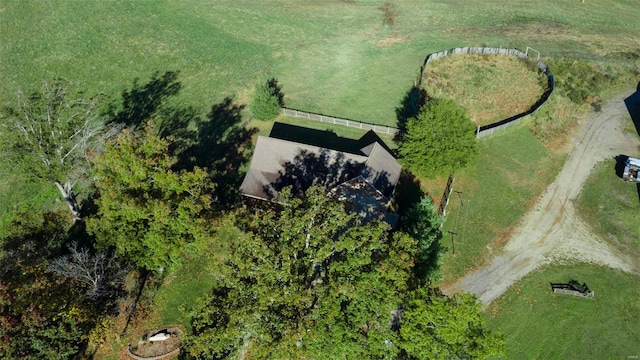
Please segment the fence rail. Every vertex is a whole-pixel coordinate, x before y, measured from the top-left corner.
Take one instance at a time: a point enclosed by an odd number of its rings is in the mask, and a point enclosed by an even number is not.
[[[371,124],[348,119],[335,117],[288,108],[281,108],[281,112],[286,115],[301,118],[339,125],[366,130],[372,130],[375,132],[394,135],[398,133],[398,129],[393,127]]]
[[[497,122],[483,126],[478,126],[476,132],[476,138],[482,138],[488,136],[496,132],[519,123],[525,118],[539,108],[548,98],[555,88],[554,76],[544,63],[540,61],[536,61],[536,67],[547,76],[548,84],[547,90],[535,104],[527,111]],[[371,130],[380,133],[396,135],[400,130],[393,127],[378,125],[342,118],[335,117],[288,108],[281,108],[281,112],[286,115],[301,118],[366,130]],[[462,47],[429,54],[422,65],[416,86],[420,87],[424,81],[423,77],[426,66],[435,60],[457,54],[507,55],[524,59],[528,58],[527,54],[517,49],[494,48],[480,47]]]
[[[476,133],[476,138],[482,138],[491,135],[496,132],[517,124],[540,107],[548,98],[554,90],[555,84],[553,75],[544,62],[536,60],[536,68],[547,76],[547,89],[541,97],[529,110],[511,117],[483,126],[478,126]],[[515,56],[521,59],[528,59],[528,54],[517,49],[492,48],[482,47],[462,47],[429,54],[422,65],[417,83],[418,87],[422,85],[424,71],[427,65],[433,61],[442,58],[452,55],[461,54],[501,55]]]

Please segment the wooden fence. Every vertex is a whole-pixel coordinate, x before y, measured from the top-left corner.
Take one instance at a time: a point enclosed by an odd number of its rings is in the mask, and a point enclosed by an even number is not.
[[[372,130],[375,132],[395,135],[400,130],[392,127],[365,123],[353,120],[329,116],[287,108],[281,108],[281,112],[286,115],[301,118],[339,125],[355,128],[366,130]]]
[[[536,66],[538,70],[546,75],[547,79],[547,89],[538,101],[528,110],[524,112],[488,125],[478,127],[476,133],[476,138],[482,138],[489,135],[506,128],[517,124],[540,107],[548,98],[554,90],[555,84],[553,75],[546,65],[540,61],[536,61]],[[521,59],[527,59],[528,55],[517,49],[490,48],[484,47],[462,47],[429,54],[422,65],[417,83],[418,87],[422,85],[424,71],[427,65],[433,61],[442,58],[452,55],[461,54],[503,55],[515,56]]]

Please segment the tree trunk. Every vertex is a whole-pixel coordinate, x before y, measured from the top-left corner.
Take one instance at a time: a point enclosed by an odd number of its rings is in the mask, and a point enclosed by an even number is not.
[[[74,221],[81,219],[80,208],[77,202],[77,200],[74,194],[69,181],[65,181],[64,186],[57,181],[54,181],[55,184],[59,190],[63,198],[67,204],[73,216]]]

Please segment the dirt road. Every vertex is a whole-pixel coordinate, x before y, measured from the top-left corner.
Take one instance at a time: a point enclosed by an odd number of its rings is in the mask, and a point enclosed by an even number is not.
[[[632,134],[624,133],[625,122],[630,121],[624,101],[633,91],[628,91],[608,101],[601,111],[593,114],[581,121],[580,128],[573,140],[573,147],[562,169],[556,179],[545,191],[534,208],[525,217],[505,246],[486,266],[472,271],[455,283],[442,289],[444,293],[451,294],[463,291],[475,294],[486,305],[501,295],[510,286],[533,270],[545,264],[564,259],[577,259],[618,269],[628,272],[640,274],[640,265],[638,259],[609,245],[592,233],[577,215],[573,202],[579,194],[582,186],[595,164],[600,161],[621,154],[637,154],[640,150],[640,141]]]

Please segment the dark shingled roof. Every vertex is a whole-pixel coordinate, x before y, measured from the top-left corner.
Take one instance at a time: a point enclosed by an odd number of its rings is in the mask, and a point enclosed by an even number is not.
[[[345,152],[269,137],[259,136],[256,145],[250,167],[239,190],[245,196],[265,200],[274,200],[281,188],[288,185],[303,187],[313,184],[322,184],[327,192],[340,199],[352,203],[355,211],[368,213],[365,218],[381,217],[371,215],[376,212],[383,216],[389,204],[401,172],[401,167],[387,149],[377,142],[373,142],[360,149],[357,154]],[[293,189],[301,192],[307,189]]]

